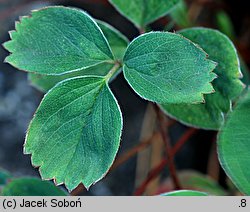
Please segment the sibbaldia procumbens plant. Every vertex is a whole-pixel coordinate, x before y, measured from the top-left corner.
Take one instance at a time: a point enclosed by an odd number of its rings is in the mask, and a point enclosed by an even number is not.
[[[207,28],[195,27],[189,28],[175,32],[159,31],[145,32],[145,28],[152,22],[169,13],[173,14],[173,10],[179,2],[178,0],[168,0],[133,1],[129,6],[120,0],[109,0],[117,10],[135,24],[142,34],[130,42],[125,36],[108,24],[94,19],[84,11],[78,9],[60,6],[52,6],[33,11],[30,16],[23,17],[16,24],[15,31],[10,32],[10,41],[4,43],[4,47],[11,53],[4,61],[21,70],[27,71],[32,84],[40,90],[46,93],[43,98],[28,128],[24,146],[24,154],[31,154],[32,165],[39,168],[42,179],[53,179],[58,184],[64,184],[71,191],[81,183],[87,188],[101,179],[106,175],[114,161],[120,145],[123,123],[122,114],[117,101],[109,86],[110,82],[116,79],[117,74],[123,74],[126,80],[133,90],[142,98],[155,104],[163,112],[186,125],[198,128],[219,131],[218,142],[218,153],[221,164],[227,174],[241,191],[246,194],[250,194],[250,173],[247,167],[250,160],[249,148],[250,120],[249,122],[250,100],[249,95],[240,79],[242,75],[239,60],[236,49],[227,36],[216,30]],[[188,191],[181,191],[172,194],[203,195],[203,193]]]

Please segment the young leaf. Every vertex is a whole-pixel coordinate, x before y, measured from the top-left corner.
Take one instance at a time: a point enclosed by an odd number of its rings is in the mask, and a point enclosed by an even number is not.
[[[209,196],[206,193],[197,191],[189,190],[176,190],[178,191],[168,192],[160,195],[163,196]]]
[[[34,87],[43,92],[46,92],[53,87],[59,82],[63,81],[63,80],[79,76],[103,76],[107,75],[107,74],[113,66],[112,64],[111,64],[102,63],[95,66],[89,68],[74,72],[61,75],[45,75],[30,73],[28,73],[28,79]]]
[[[15,67],[25,71],[51,75],[58,75],[75,71],[90,67],[102,63],[106,62],[110,63],[114,59],[110,48],[102,32],[94,20],[84,12],[80,10],[69,8],[55,6],[57,7],[49,7],[32,12],[31,17],[23,17],[20,23],[16,23],[16,31],[12,31],[10,34],[12,40],[5,43],[4,47],[12,53],[6,58],[6,61]]]
[[[76,78],[65,80],[58,84],[47,93],[41,103],[29,127],[24,148],[25,153],[32,154],[32,165],[40,167],[40,172],[43,179],[54,179],[58,185],[64,183],[69,190],[73,190],[78,184],[83,183],[86,188],[103,178],[113,162],[119,147],[122,125],[122,119],[119,107],[104,78],[100,77],[76,77]]]
[[[228,116],[224,126],[222,128],[218,137],[218,152],[220,163],[223,168],[228,176],[230,177],[233,182],[241,191],[247,195],[250,195],[250,171],[249,167],[250,157],[250,145],[249,141],[250,135],[250,93],[249,91],[238,103],[234,110]]]
[[[143,28],[148,24],[167,14],[180,0],[146,0],[148,1],[142,0],[134,0],[129,2],[122,0],[109,0],[114,6],[117,10],[131,21],[139,28]]]
[[[235,47],[228,38],[217,30],[202,28],[190,28],[180,32],[181,34],[202,47],[209,55],[210,59],[217,62],[218,64],[214,71],[219,76],[212,83],[216,93],[205,95],[205,104],[193,105],[195,104],[163,104],[161,106],[166,113],[187,125],[190,125],[198,128],[218,130],[224,122],[224,116],[231,109],[232,100],[236,98],[240,95],[244,88],[243,84],[240,80],[241,74],[239,61]]]
[[[215,74],[211,71],[215,68],[216,64],[206,58],[207,56],[203,50],[185,38],[178,34],[163,32],[154,32],[150,33],[147,33],[136,38],[128,47],[124,57],[124,75],[126,79],[131,86],[141,97],[154,102],[161,103],[196,103],[204,101],[203,94],[213,92],[213,88],[210,82],[215,78]]]
[[[20,179],[15,179],[13,180],[5,186],[2,192],[3,197],[4,196],[67,196],[66,192],[57,187],[50,182],[43,181],[39,179],[33,178],[18,178]]]
[[[71,73],[60,75],[42,75],[38,74],[28,73],[28,77],[32,85],[40,90],[40,91],[45,92],[52,88],[54,86],[59,82],[65,79],[66,79],[78,76],[94,75],[99,76],[103,76],[107,75],[107,74],[113,66],[113,64],[103,63],[102,63],[92,67]],[[116,59],[121,60],[122,60],[124,54],[126,49],[129,42],[126,37],[114,28],[108,24],[101,21],[97,21],[98,24],[108,41]]]

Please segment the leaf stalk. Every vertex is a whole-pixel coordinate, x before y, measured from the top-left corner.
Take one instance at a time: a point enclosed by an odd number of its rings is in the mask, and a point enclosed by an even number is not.
[[[121,67],[121,63],[118,61],[116,61],[115,64],[105,77],[105,81],[108,82],[116,73]]]

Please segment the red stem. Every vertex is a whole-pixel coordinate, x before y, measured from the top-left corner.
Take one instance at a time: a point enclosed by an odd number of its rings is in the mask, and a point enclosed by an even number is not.
[[[143,194],[147,187],[149,183],[159,175],[166,166],[168,163],[167,159],[165,158],[153,169],[149,172],[148,176],[136,190],[134,193],[134,195],[139,196]],[[172,152],[174,156],[183,146],[198,130],[193,128],[190,128],[181,136],[174,146],[172,150]]]
[[[166,158],[168,162],[168,165],[170,176],[172,180],[176,190],[182,189],[181,188],[181,187],[177,174],[174,161],[174,155],[172,152],[172,147],[168,136],[167,135],[167,129],[165,125],[166,121],[166,120],[165,116],[161,110],[158,105],[155,104],[154,107],[158,118],[160,130],[161,135],[163,140],[165,144]]]
[[[136,190],[134,193],[135,196],[139,196],[143,194],[146,188],[150,182],[158,176],[161,171],[165,168],[168,163],[168,160],[167,159],[163,159],[157,166],[150,171],[147,178],[143,182]]]
[[[112,171],[117,168],[117,167],[121,165],[134,156],[138,153],[146,148],[153,142],[154,142],[155,138],[158,134],[159,133],[154,133],[150,138],[144,141],[140,141],[138,145],[129,150],[118,158],[116,159],[110,170],[111,171]],[[166,123],[166,127],[170,127],[176,123],[175,120],[172,120]]]
[[[198,132],[198,130],[194,128],[189,128],[179,139],[174,146],[172,150],[173,155],[175,155],[183,146],[189,139],[192,136],[197,132]]]
[[[110,167],[110,171],[114,170],[115,169],[119,166],[121,165],[134,156],[139,152],[141,151],[150,145],[155,139],[154,139],[157,134],[158,133],[154,133],[150,138],[146,140],[141,142],[136,146],[131,149],[122,155],[116,160],[115,161],[111,168]]]

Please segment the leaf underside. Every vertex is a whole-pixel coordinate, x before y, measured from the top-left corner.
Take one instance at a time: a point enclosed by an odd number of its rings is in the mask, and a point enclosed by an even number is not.
[[[142,0],[134,0],[129,2],[122,0],[109,0],[114,6],[117,10],[131,21],[139,28],[143,28],[144,27],[148,24],[154,21],[167,14],[180,0],[146,0],[148,1]]]
[[[205,104],[193,105],[195,104],[164,104],[160,106],[168,115],[187,125],[193,126],[198,128],[218,130],[224,122],[224,115],[231,109],[232,101],[240,95],[244,88],[243,84],[240,80],[241,74],[239,61],[235,47],[228,38],[217,30],[202,28],[190,28],[179,32],[182,33],[181,34],[200,46],[208,53],[210,59],[218,63],[218,64],[214,71],[217,75],[219,77],[212,82],[214,88],[216,92],[212,94],[205,95]]]
[[[10,34],[11,40],[5,43],[4,46],[11,54],[4,60],[19,69],[40,74],[57,75],[80,70],[102,63],[113,61],[113,55],[105,37],[96,23],[91,17],[81,10],[57,6],[55,7],[49,7],[34,11],[32,13],[30,17],[22,17],[20,22],[16,22],[16,31],[11,31]]]
[[[128,47],[124,57],[124,76],[134,91],[147,100],[159,103],[199,103],[204,101],[203,94],[205,94],[213,92],[213,88],[210,82],[217,76],[212,71],[216,65],[213,61],[207,59],[206,53],[200,48],[182,36],[174,33],[160,32],[151,32],[140,36],[133,41]]]
[[[218,148],[218,152],[220,163],[226,173],[231,179],[234,184],[239,188],[241,192],[245,193],[246,195],[250,195],[250,171],[249,167],[250,155],[250,144],[249,140],[250,136],[250,91],[237,103],[237,105],[234,110],[228,116],[226,121],[219,134],[217,144]]]
[[[40,173],[43,179],[54,179],[57,184],[64,183],[69,190],[72,190],[81,183],[87,188],[102,178],[106,174],[113,162],[119,147],[122,125],[122,119],[119,107],[104,78],[100,77],[77,77],[72,79],[66,80],[58,84],[47,93],[41,103],[29,127],[24,148],[25,153],[32,154],[32,165],[40,167]]]

